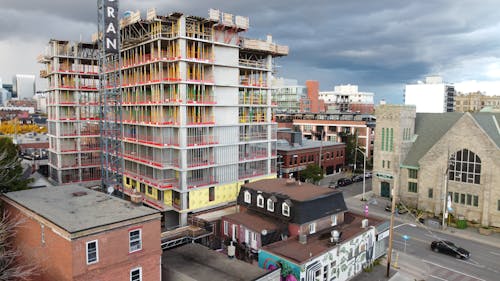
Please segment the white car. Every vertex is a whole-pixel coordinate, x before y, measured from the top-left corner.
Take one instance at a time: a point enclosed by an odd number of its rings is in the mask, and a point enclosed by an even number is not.
[[[364,176],[366,177],[364,178],[371,178],[372,177],[372,173],[370,172],[365,172]]]

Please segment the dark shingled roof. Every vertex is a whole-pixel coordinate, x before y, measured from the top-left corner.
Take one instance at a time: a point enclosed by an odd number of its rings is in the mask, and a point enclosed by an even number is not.
[[[418,161],[431,149],[434,144],[438,142],[440,138],[450,130],[458,120],[464,116],[464,113],[417,113],[415,123],[415,134],[418,136],[411,148],[403,163],[404,166],[419,167]],[[482,112],[471,114],[472,117],[499,148],[500,146],[500,113],[486,113]]]
[[[297,201],[306,201],[331,194],[340,192],[332,189],[322,187],[308,183],[301,183],[297,182],[291,183],[286,183],[290,180],[286,179],[265,179],[243,185],[247,188],[268,193],[273,193],[286,195],[291,199]]]

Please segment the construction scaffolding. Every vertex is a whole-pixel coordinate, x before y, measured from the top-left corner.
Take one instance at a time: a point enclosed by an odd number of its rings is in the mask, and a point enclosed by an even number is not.
[[[107,54],[107,47],[104,34],[106,33],[106,16],[109,15],[104,0],[98,0],[98,34],[101,34],[99,44],[99,80],[100,104],[100,128],[102,185],[102,189],[109,193],[117,191],[124,197],[123,182],[123,145],[122,140],[123,130],[122,126],[121,65],[121,58],[119,50],[120,46],[120,36],[117,36],[116,49],[116,53],[111,52]]]

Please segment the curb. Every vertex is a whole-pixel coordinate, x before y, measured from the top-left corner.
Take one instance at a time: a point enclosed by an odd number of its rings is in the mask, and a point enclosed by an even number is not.
[[[426,226],[423,227],[421,223],[406,219],[395,216],[393,220],[401,223],[405,223],[409,222],[417,224],[417,227],[426,228],[434,232],[445,234],[456,237],[490,246],[497,247],[500,245],[500,239],[495,238],[491,239],[487,236],[476,237],[477,234],[472,232],[468,233],[464,233],[456,232],[454,228],[449,227],[445,230],[433,228]],[[375,216],[390,220],[390,215],[383,213],[378,210],[370,211],[371,214]],[[346,199],[346,201],[351,201],[355,206],[349,206],[349,210],[350,209],[363,213],[364,211],[363,207],[356,206],[356,202],[355,204],[352,199]],[[362,193],[353,197],[355,201],[364,202],[361,201]],[[365,193],[365,197],[371,198],[373,192],[369,191],[370,192]]]

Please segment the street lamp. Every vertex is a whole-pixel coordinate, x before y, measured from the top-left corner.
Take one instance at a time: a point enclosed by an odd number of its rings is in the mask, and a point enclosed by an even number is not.
[[[364,152],[360,149],[356,147],[356,150],[363,154],[364,159],[363,166],[363,190],[362,197],[361,201],[366,201],[365,195],[366,177],[366,156],[365,152]]]

